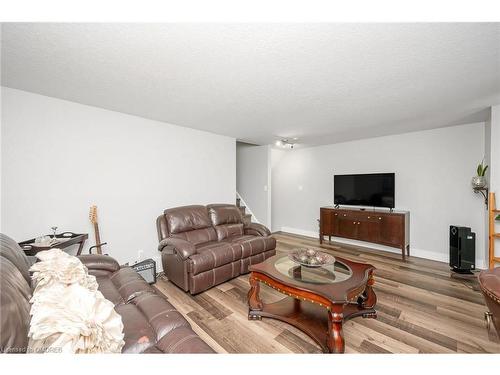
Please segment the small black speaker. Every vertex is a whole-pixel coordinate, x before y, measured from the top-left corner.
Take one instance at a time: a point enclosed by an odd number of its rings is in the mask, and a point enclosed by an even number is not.
[[[475,233],[471,232],[471,228],[451,225],[450,228],[449,238],[450,250],[450,259],[449,264],[453,271],[460,273],[471,273],[471,271],[475,269]]]
[[[145,260],[137,263],[131,266],[136,272],[140,275],[150,284],[152,284],[156,282],[156,264],[154,260],[152,259],[147,259]]]

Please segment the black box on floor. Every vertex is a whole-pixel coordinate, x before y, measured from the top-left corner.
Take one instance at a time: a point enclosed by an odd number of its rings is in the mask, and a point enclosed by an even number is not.
[[[140,275],[150,284],[152,284],[156,282],[156,264],[154,260],[152,259],[147,259],[145,260],[137,263],[131,266],[136,272]]]
[[[468,273],[475,269],[475,233],[471,232],[471,228],[451,225],[450,228],[449,238],[450,248],[450,259],[449,264],[453,271],[461,273]]]

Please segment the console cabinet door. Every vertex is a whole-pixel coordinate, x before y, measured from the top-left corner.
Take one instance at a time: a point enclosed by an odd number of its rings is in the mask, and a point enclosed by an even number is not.
[[[381,233],[381,225],[380,221],[376,215],[365,214],[360,216],[358,220],[358,230],[357,234],[359,239],[365,241],[372,242],[376,243],[380,241]]]
[[[404,217],[401,215],[382,215],[381,218],[381,242],[385,243],[389,245],[397,245],[401,244],[404,240]]]
[[[332,211],[332,235],[335,236],[340,236],[339,233],[339,223],[340,213],[335,211]]]
[[[332,221],[333,211],[328,209],[321,209],[320,212],[320,223],[321,227],[320,230],[322,235],[331,235],[333,231],[333,225]]]
[[[343,237],[354,239],[358,239],[358,228],[357,221],[355,217],[351,217],[351,215],[345,214],[340,214],[338,221],[338,236]]]

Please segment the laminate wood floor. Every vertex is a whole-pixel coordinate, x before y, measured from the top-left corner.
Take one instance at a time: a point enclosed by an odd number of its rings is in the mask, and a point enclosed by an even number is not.
[[[296,247],[314,247],[354,261],[370,263],[376,267],[374,289],[378,298],[376,309],[378,313],[378,319],[355,318],[344,324],[344,335],[346,343],[346,353],[500,353],[500,342],[493,329],[489,332],[485,329],[484,315],[486,307],[476,281],[459,280],[451,277],[448,264],[414,257],[402,262],[400,255],[386,252],[336,243],[320,245],[317,239],[284,233],[275,233],[278,253],[285,253]],[[155,285],[188,320],[196,332],[218,353],[321,353],[320,348],[306,335],[288,324],[275,320],[264,318],[260,321],[248,321],[247,293],[249,289],[248,275],[244,275],[194,296],[179,289],[164,277],[160,277]],[[261,296],[265,303],[279,300],[285,296],[262,284]]]

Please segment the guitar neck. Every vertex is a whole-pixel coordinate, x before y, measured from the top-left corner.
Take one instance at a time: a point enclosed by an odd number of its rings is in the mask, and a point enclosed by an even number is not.
[[[99,227],[97,222],[96,222],[93,224],[94,228],[96,245],[96,249],[98,254],[102,254],[101,246],[100,245],[101,243],[99,231]]]

